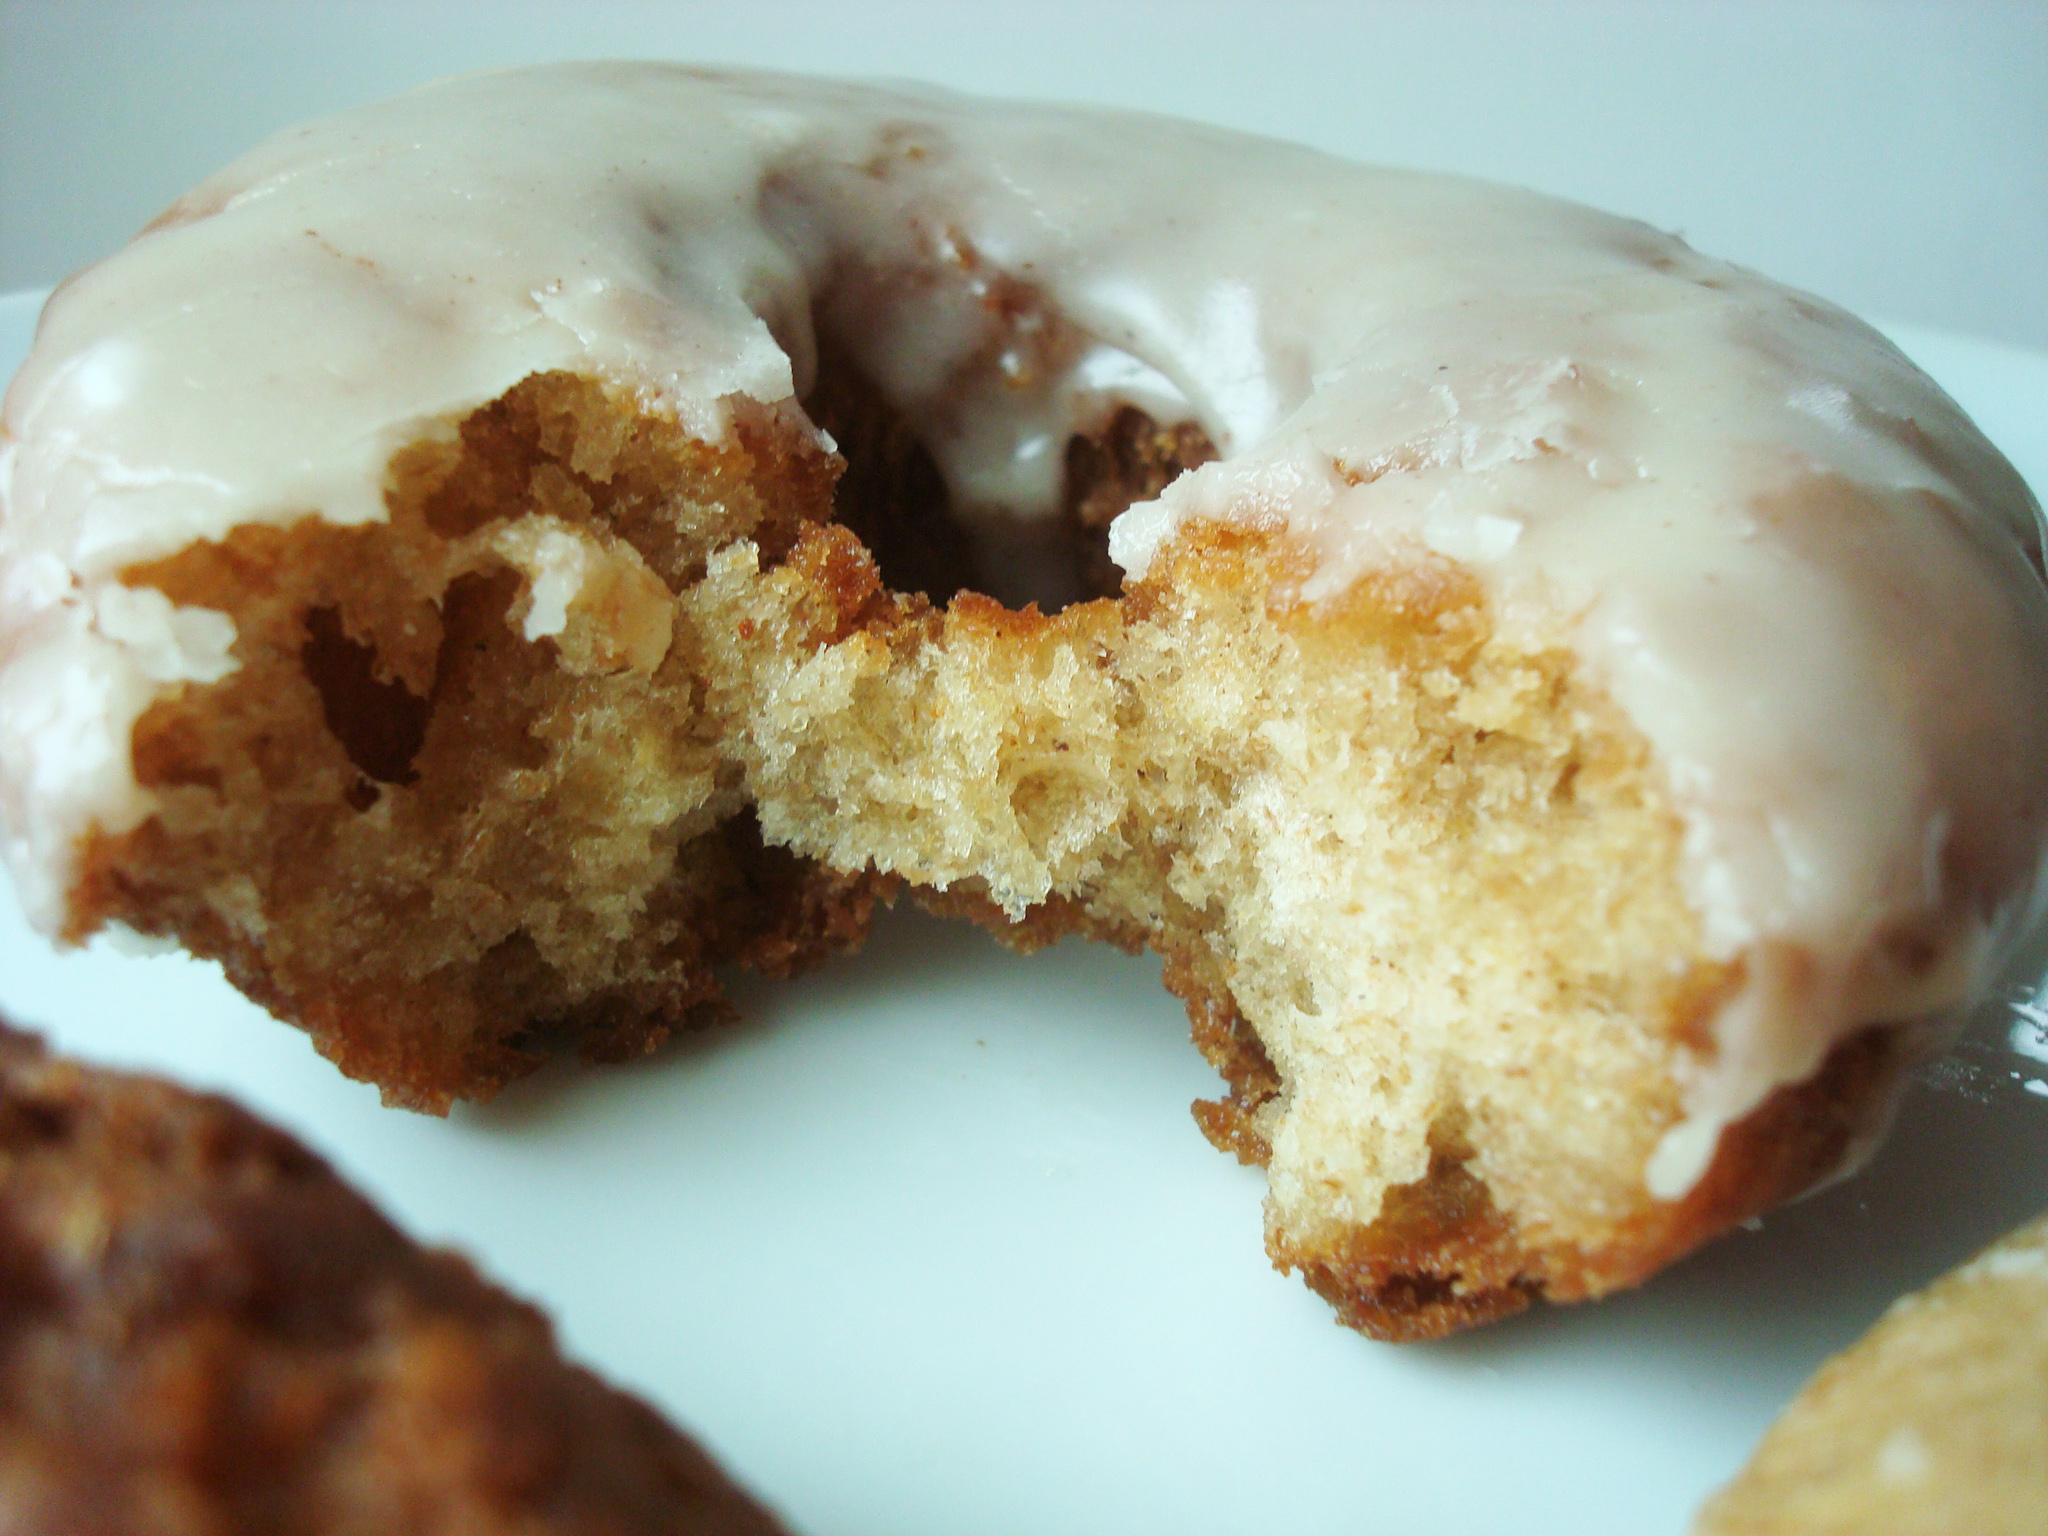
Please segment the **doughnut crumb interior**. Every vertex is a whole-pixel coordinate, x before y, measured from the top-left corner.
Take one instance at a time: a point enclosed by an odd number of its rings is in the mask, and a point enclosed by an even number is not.
[[[657,65],[578,65],[459,79],[275,138],[182,199],[128,249],[57,292],[0,423],[0,849],[39,922],[73,940],[109,923],[175,937],[394,1103],[430,1111],[491,1093],[559,1051],[620,1060],[726,1008],[730,967],[786,976],[861,942],[879,901],[914,900],[1028,950],[1072,933],[1158,954],[1223,1089],[1194,1113],[1212,1143],[1267,1170],[1266,1248],[1368,1334],[1405,1340],[1616,1289],[1852,1162],[1882,1133],[1905,1067],[1983,992],[2035,904],[2048,811],[2048,616],[2037,506],[2016,475],[1923,375],[1853,318],[1636,224],[1512,190],[1356,166],[1306,150],[1158,119]]]

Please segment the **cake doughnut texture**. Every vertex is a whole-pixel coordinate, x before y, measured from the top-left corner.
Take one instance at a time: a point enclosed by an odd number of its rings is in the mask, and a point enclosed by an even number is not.
[[[560,1357],[544,1316],[480,1278],[460,1256],[417,1247],[304,1147],[224,1099],[48,1056],[33,1039],[0,1026],[0,1527],[11,1533],[119,1532],[126,1536],[443,1530],[510,1536],[600,1532],[772,1536],[782,1528],[652,1409]]]
[[[461,79],[282,135],[226,169],[52,299],[0,423],[0,811],[7,861],[35,917],[71,939],[111,922],[178,937],[393,1101],[427,1109],[490,1092],[562,1047],[622,1057],[721,1007],[721,966],[785,973],[860,941],[876,903],[906,893],[1026,948],[1072,932],[1157,951],[1228,1091],[1195,1111],[1211,1140],[1268,1169],[1267,1248],[1368,1332],[1408,1338],[1623,1285],[1849,1161],[1883,1127],[1903,1065],[1983,990],[2037,900],[2048,762],[2048,634],[2038,509],[2016,476],[1927,378],[1852,318],[1636,224],[1511,190],[1366,168],[1286,145],[1150,118],[654,65],[582,65]]]

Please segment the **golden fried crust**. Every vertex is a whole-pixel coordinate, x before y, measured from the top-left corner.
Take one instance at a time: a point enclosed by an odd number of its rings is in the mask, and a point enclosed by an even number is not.
[[[1889,1112],[1897,1076],[1917,1056],[1896,1030],[1870,1029],[1837,1047],[1813,1078],[1778,1089],[1762,1105],[1724,1132],[1713,1165],[1695,1188],[1677,1202],[1645,1202],[1608,1246],[1588,1252],[1532,1248],[1495,1206],[1458,1153],[1439,1150],[1424,1181],[1394,1189],[1377,1220],[1321,1247],[1268,1241],[1277,1268],[1299,1271],[1308,1285],[1336,1307],[1341,1320],[1377,1338],[1402,1342],[1433,1338],[1520,1311],[1536,1300],[1567,1302],[1592,1299],[1638,1284],[1699,1245],[1829,1177]]]
[[[650,1407],[560,1357],[543,1314],[484,1281],[458,1256],[417,1247],[300,1145],[224,1100],[50,1058],[32,1038],[0,1029],[0,1530],[123,1534],[461,1531],[487,1536],[648,1532],[772,1536],[778,1525]]]
[[[1879,1130],[1894,1101],[1897,1080],[1923,1049],[1907,1032],[1873,1027],[1840,1044],[1807,1081],[1783,1087],[1724,1133],[1711,1168],[1692,1191],[1676,1202],[1645,1202],[1606,1248],[1584,1253],[1546,1251],[1526,1244],[1469,1168],[1470,1146],[1438,1146],[1423,1180],[1393,1189],[1373,1223],[1342,1230],[1324,1243],[1303,1243],[1269,1232],[1268,1248],[1277,1269],[1297,1272],[1349,1325],[1382,1340],[1405,1342],[1435,1338],[1523,1310],[1533,1302],[1587,1300],[1635,1285],[1711,1238],[1826,1179]],[[1226,1097],[1193,1105],[1194,1119],[1212,1144],[1249,1165],[1266,1166],[1272,1147],[1257,1126],[1257,1112],[1280,1094],[1280,1082],[1256,1033],[1225,995],[1203,987],[1196,964],[1179,956],[1166,967],[1166,983],[1186,1004],[1195,1043],[1229,1086]]]

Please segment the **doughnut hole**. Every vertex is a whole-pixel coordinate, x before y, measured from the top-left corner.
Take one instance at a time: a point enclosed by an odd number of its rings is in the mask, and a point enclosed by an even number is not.
[[[907,421],[827,336],[822,339],[816,382],[803,402],[806,413],[832,437],[847,465],[835,488],[832,520],[849,529],[869,552],[885,589],[943,606],[965,591],[996,599],[1008,607],[1034,606],[1050,615],[1077,601],[1118,594],[1123,574],[1107,556],[1108,525],[1130,504],[1157,496],[1179,474],[1214,459],[1216,450],[1199,427],[1191,423],[1161,424],[1131,406],[1113,410],[1089,432],[1074,435],[1065,447],[1060,505],[1047,517],[1020,520],[984,510],[969,526],[951,503],[941,472]]]
[[[891,591],[942,606],[962,590],[978,590],[989,584],[986,566],[965,529],[955,520],[947,490],[937,465],[903,418],[839,350],[824,342],[819,358],[816,382],[803,403],[807,415],[832,438],[846,465],[833,490],[833,519],[848,528],[867,549]]]

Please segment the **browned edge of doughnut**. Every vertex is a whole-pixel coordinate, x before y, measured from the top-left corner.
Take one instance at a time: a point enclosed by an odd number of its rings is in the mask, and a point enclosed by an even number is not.
[[[408,1008],[380,990],[341,986],[321,994],[281,985],[264,948],[232,930],[203,904],[187,902],[177,887],[134,878],[135,849],[152,841],[151,825],[121,837],[92,839],[71,904],[75,930],[66,937],[79,942],[111,917],[152,933],[173,932],[192,954],[220,964],[230,985],[266,1011],[306,1031],[317,1050],[347,1077],[376,1085],[388,1105],[445,1116],[457,1101],[485,1102],[563,1053],[594,1065],[630,1061],[651,1055],[675,1034],[736,1022],[719,969],[731,966],[783,980],[864,944],[878,905],[893,902],[902,882],[873,872],[844,875],[762,843],[751,817],[740,816],[694,850],[720,867],[722,899],[698,931],[696,953],[680,958],[669,979],[533,1021],[514,1013],[523,978],[516,964],[484,982],[504,997],[511,1027],[464,1038],[413,1035],[388,1026]],[[166,911],[178,913],[175,926],[162,921]]]
[[[1830,1178],[1892,1115],[1901,1076],[1925,1055],[1925,1041],[1911,1026],[1868,1026],[1838,1044],[1809,1079],[1783,1086],[1723,1132],[1710,1167],[1685,1197],[1665,1203],[1648,1199],[1611,1245],[1593,1252],[1531,1250],[1464,1166],[1465,1149],[1439,1148],[1423,1181],[1391,1191],[1380,1217],[1325,1247],[1268,1242],[1275,1268],[1295,1273],[1335,1307],[1342,1321],[1377,1339],[1402,1342],[1436,1338],[1521,1311],[1537,1300],[1560,1303],[1594,1299],[1639,1284],[1701,1244]],[[1169,984],[1186,1000],[1195,1042],[1229,1085],[1226,1097],[1193,1105],[1194,1118],[1213,1145],[1261,1167],[1271,1153],[1250,1118],[1280,1087],[1257,1037],[1226,999],[1200,989],[1185,964],[1169,965]]]

